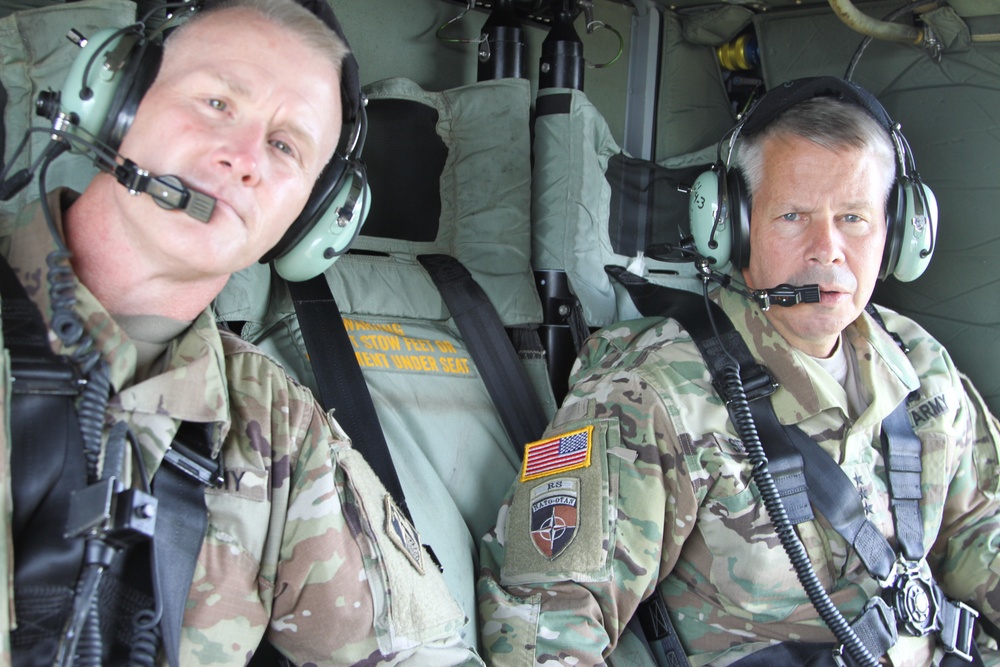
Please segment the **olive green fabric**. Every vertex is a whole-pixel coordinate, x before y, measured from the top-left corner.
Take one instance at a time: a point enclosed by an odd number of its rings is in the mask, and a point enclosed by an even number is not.
[[[710,14],[715,21],[707,22],[699,13],[682,19],[676,14],[668,12],[664,14],[663,56],[660,61],[660,70],[656,136],[655,159],[660,162],[712,145],[736,122],[726,91],[714,46],[705,44],[712,36],[705,33],[715,29],[728,34],[733,26],[729,25],[734,19],[738,25],[748,20],[746,8],[726,7]],[[723,16],[730,16],[728,21],[721,20]],[[704,40],[696,43],[691,40]]]
[[[609,236],[609,220],[611,216],[612,185],[606,176],[610,160],[624,154],[613,138],[605,120],[582,91],[565,89],[546,89],[539,92],[539,107],[543,97],[561,95],[568,98],[568,105],[559,105],[565,111],[537,116],[534,126],[532,192],[532,264],[535,269],[566,271],[570,288],[580,301],[587,324],[593,327],[606,326],[614,321],[635,316],[636,312],[626,295],[617,293],[604,269],[607,265],[633,266],[653,281],[684,289],[701,289],[689,264],[670,264],[616,254]]]

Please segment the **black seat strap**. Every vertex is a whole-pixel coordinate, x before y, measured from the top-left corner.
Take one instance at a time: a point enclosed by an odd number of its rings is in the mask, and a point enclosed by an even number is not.
[[[339,309],[324,275],[320,275],[306,282],[287,282],[317,384],[320,401],[325,409],[334,410],[338,421],[351,438],[354,446],[362,454],[406,516],[412,522],[403,491],[366,381],[359,365]]]
[[[923,527],[920,509],[921,444],[910,423],[904,399],[883,421],[881,437],[898,543],[911,571],[900,572],[895,552],[879,529],[868,519],[858,493],[847,474],[833,458],[797,426],[782,426],[769,400],[760,400],[774,391],[767,388],[769,373],[754,360],[747,346],[721,308],[704,296],[653,284],[618,267],[606,267],[607,272],[625,287],[639,311],[645,315],[662,315],[676,319],[692,337],[711,372],[717,390],[729,405],[731,398],[722,384],[723,370],[735,362],[745,385],[750,411],[765,444],[769,469],[773,467],[779,474],[775,481],[790,518],[811,517],[810,502],[855,550],[869,572],[879,582],[895,579],[882,594],[891,599],[915,590],[928,597],[939,597],[940,619],[922,619],[893,602],[899,623],[915,634],[937,630],[947,652],[969,662],[976,658],[972,630],[977,613],[966,605],[946,599],[934,582],[912,569],[923,560]],[[884,600],[872,599],[863,615],[854,620],[859,635],[874,655],[880,655],[895,642],[895,628]],[[709,317],[699,316],[698,300],[709,311]],[[884,330],[880,315],[873,313]]]
[[[171,667],[179,665],[179,649],[184,611],[194,575],[197,560],[207,528],[208,511],[205,501],[205,487],[222,485],[222,474],[219,462],[211,458],[213,429],[211,425],[183,422],[168,452],[152,480],[152,490],[158,505],[153,543],[154,567],[158,581],[158,593],[163,611],[160,623],[164,652]]]
[[[782,425],[775,414],[770,400],[759,400],[766,395],[751,384],[747,388],[750,408],[766,451],[769,465],[792,524],[813,519],[810,502],[856,551],[871,575],[880,581],[887,578],[896,559],[894,551],[882,534],[867,517],[859,495],[852,481],[832,457],[798,427]],[[671,304],[669,316],[677,320],[693,338],[715,378],[719,377],[729,355],[737,361],[746,385],[747,377],[758,378],[768,374],[755,360],[726,314],[715,304],[693,293],[652,284],[617,267],[608,267],[608,272],[626,287],[641,313],[649,315],[660,314],[655,308],[666,302]],[[923,530],[908,526],[915,517],[919,525],[919,460],[920,444],[909,424],[904,404],[900,404],[883,424],[883,436],[893,453],[902,448],[907,454],[897,454],[908,475],[916,465],[916,513],[903,514],[904,531]],[[701,311],[707,301],[712,312],[715,328],[706,327]],[[913,477],[903,477],[909,495],[913,495]],[[765,382],[759,379],[755,383],[761,387]]]
[[[418,260],[428,272],[440,292],[466,344],[513,444],[520,452],[524,445],[541,437],[547,422],[542,406],[499,317],[488,297],[466,268],[454,257],[442,254],[418,255]]]
[[[84,555],[84,540],[63,538],[73,492],[86,486],[87,481],[82,440],[74,404],[80,388],[70,362],[50,351],[47,326],[37,306],[32,302],[6,259],[0,254],[0,288],[3,336],[10,360],[11,391],[6,408],[10,431],[10,468],[14,562],[14,598],[18,627],[10,632],[13,665],[52,664],[63,627],[72,605],[73,592]]]

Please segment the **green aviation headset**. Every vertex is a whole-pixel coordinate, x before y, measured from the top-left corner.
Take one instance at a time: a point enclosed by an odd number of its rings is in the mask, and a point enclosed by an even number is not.
[[[101,30],[89,39],[80,41],[81,51],[71,67],[62,91],[54,97],[59,106],[39,100],[39,114],[64,118],[63,129],[79,140],[71,142],[75,151],[84,144],[101,167],[115,169],[114,156],[134,118],[141,99],[155,78],[162,56],[162,45],[156,38],[146,35],[144,21],[123,28]],[[304,209],[276,245],[261,259],[261,263],[273,262],[278,273],[287,280],[304,281],[319,275],[347,250],[357,236],[370,208],[370,195],[365,166],[361,158],[367,124],[356,59],[350,52],[345,58],[341,78],[341,96],[344,108],[344,128],[337,149],[317,180]],[[318,16],[346,42],[343,31],[327,2],[323,0],[298,0],[301,4]],[[168,176],[160,180],[183,187],[175,177]]]
[[[729,133],[729,149],[725,160],[721,154],[725,137],[720,141],[718,161],[711,170],[700,174],[691,188],[689,203],[691,231],[698,252],[712,261],[719,270],[726,270],[728,265],[740,270],[748,265],[750,253],[750,198],[745,179],[738,168],[729,164],[738,137],[752,135],[792,106],[814,97],[829,96],[860,106],[889,133],[896,155],[896,178],[891,187],[886,209],[887,232],[879,278],[884,279],[891,275],[903,282],[915,280],[923,273],[930,261],[934,248],[938,215],[936,198],[930,188],[921,181],[906,139],[878,101],[872,94],[854,83],[834,77],[823,76],[793,80],[768,91]]]

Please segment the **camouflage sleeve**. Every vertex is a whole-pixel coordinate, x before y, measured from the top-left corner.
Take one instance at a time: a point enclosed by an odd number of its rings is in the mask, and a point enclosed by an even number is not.
[[[956,448],[957,464],[947,491],[942,526],[931,553],[931,561],[938,579],[947,594],[954,599],[968,602],[995,626],[1000,626],[1000,423],[989,411],[984,401],[968,379],[962,376],[966,399],[955,429],[959,435],[954,443],[947,443]]]
[[[242,520],[265,524],[259,569],[234,560],[235,547],[219,553],[215,571],[224,566],[247,575],[255,571],[264,619],[243,618],[248,623],[266,622],[266,637],[296,665],[386,665],[411,664],[423,666],[482,665],[480,659],[459,635],[465,616],[448,591],[443,579],[412,529],[361,454],[352,448],[344,431],[319,407],[308,390],[287,379],[276,365],[240,368],[240,376],[274,388],[254,391],[258,400],[246,427],[256,448],[264,451],[270,471],[266,492],[271,507],[264,516],[248,516]],[[224,549],[224,539],[215,532],[212,542]],[[250,474],[244,476],[244,494],[253,490],[245,486]],[[243,504],[242,512],[254,511],[250,505]],[[250,405],[250,396],[240,400]]]
[[[415,532],[363,457],[349,445],[343,432],[316,409],[317,421],[305,436],[306,447],[291,478],[291,493],[276,586],[282,591],[275,596],[271,627],[275,643],[297,664],[411,664],[423,666],[478,665],[482,663],[458,635],[465,618]],[[312,618],[315,633],[284,633],[291,623],[309,623]]]
[[[602,665],[640,603],[673,568],[681,549],[692,530],[698,502],[665,401],[637,374],[621,371],[578,384],[541,441],[527,445],[523,470],[500,512],[496,528],[483,540],[478,594],[484,659],[494,665],[570,664],[575,665]],[[586,459],[571,457],[585,443]]]

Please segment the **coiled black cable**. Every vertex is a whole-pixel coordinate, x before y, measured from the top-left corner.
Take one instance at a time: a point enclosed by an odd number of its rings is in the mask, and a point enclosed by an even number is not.
[[[129,657],[129,667],[154,667],[156,664],[160,639],[159,615],[152,610],[145,609],[136,613],[132,620],[132,626],[131,647]]]
[[[69,359],[86,379],[77,407],[89,485],[98,480],[104,420],[111,383],[109,370],[75,310],[75,277],[70,264],[71,254],[62,237],[48,203],[46,181],[47,170],[52,161],[69,146],[61,141],[62,147],[49,151],[38,172],[41,208],[56,248],[47,256],[49,291],[52,313],[50,327],[65,347],[73,349]],[[67,621],[56,659],[55,665],[77,664],[85,667],[100,666],[103,652],[99,611],[96,601],[103,575],[114,551],[100,539],[88,538],[85,562],[78,579],[71,616]]]
[[[76,652],[76,658],[73,662],[74,667],[101,667],[102,659],[103,643],[100,628],[100,618],[96,597],[92,601],[81,632]]]
[[[726,366],[721,380],[731,420],[744,445],[751,463],[751,476],[758,489],[769,518],[798,578],[815,609],[857,665],[864,667],[878,667],[878,660],[867,648],[830,598],[815,572],[810,560],[789,519],[774,480],[768,468],[768,460],[762,445],[743,384],[738,361],[722,346],[731,363]],[[716,328],[711,308],[707,308],[712,327],[721,344],[722,339]],[[704,287],[704,296],[708,307],[707,281]]]
[[[84,454],[87,465],[88,484],[95,482],[99,476],[99,464],[105,412],[111,384],[109,370],[75,310],[76,299],[75,295],[76,279],[70,264],[72,254],[65,244],[48,203],[46,187],[46,178],[49,165],[69,145],[64,142],[59,142],[64,148],[50,153],[39,169],[38,178],[43,214],[56,247],[46,258],[48,268],[47,277],[52,314],[49,326],[65,347],[73,349],[69,359],[86,379],[78,405],[78,418],[84,445]]]

